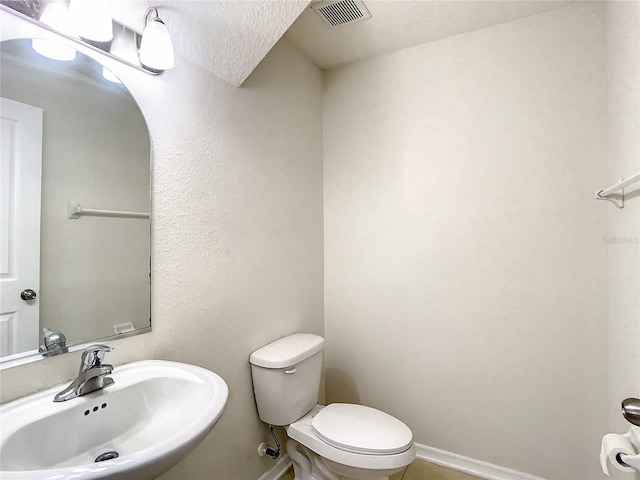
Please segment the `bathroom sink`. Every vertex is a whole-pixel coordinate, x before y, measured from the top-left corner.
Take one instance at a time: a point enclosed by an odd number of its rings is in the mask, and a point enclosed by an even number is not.
[[[228,387],[220,376],[203,368],[175,362],[151,360],[138,362],[116,367],[111,375],[116,383],[107,388],[67,401],[56,403],[52,399],[66,384],[0,406],[0,478],[4,480],[35,479],[44,480],[83,479],[152,479],[176,463],[207,434],[222,414],[228,397]]]

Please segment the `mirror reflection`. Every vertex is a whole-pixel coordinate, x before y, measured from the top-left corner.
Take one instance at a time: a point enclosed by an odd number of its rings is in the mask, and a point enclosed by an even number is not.
[[[43,330],[52,332],[47,340],[51,353],[57,353],[53,344],[63,339],[68,346],[118,334],[128,334],[150,328],[150,249],[149,245],[150,153],[149,133],[142,113],[128,90],[96,61],[78,52],[68,61],[53,60],[35,52],[31,39],[19,39],[1,42],[0,86],[2,126],[0,193],[0,358],[5,360],[37,352],[45,343]]]

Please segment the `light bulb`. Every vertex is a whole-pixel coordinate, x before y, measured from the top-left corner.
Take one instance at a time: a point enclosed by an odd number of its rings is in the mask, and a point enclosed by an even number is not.
[[[75,59],[76,53],[75,49],[66,45],[58,40],[44,39],[32,39],[32,48],[39,54],[52,59],[62,61],[70,61]],[[67,7],[61,3],[51,3],[47,5],[40,18],[41,22],[61,32],[69,35],[73,35],[71,24],[69,20],[69,15]]]
[[[70,16],[77,35],[82,38],[99,42],[108,42],[112,40],[113,36],[113,25],[109,5],[107,0],[70,0],[69,7]]]
[[[41,55],[54,60],[63,61],[70,61],[75,59],[76,55],[76,50],[65,45],[61,42],[55,40],[33,39],[32,42],[32,49]]]
[[[147,23],[143,33],[139,52],[141,64],[153,70],[162,71],[172,69],[175,64],[173,47],[169,33],[165,25],[159,18],[155,18]]]

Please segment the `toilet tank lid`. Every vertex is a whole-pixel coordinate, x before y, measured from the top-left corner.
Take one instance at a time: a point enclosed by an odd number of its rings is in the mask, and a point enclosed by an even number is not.
[[[282,338],[271,343],[253,352],[250,356],[250,363],[257,366],[268,368],[285,368],[296,364],[310,357],[323,349],[324,341],[323,337],[317,335],[305,333],[297,333]]]

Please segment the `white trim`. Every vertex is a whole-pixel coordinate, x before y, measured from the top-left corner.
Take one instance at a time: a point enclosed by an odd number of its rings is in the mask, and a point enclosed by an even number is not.
[[[258,480],[277,480],[292,466],[292,462],[288,455],[284,454],[273,466],[273,467],[260,476]]]
[[[456,470],[488,480],[545,480],[543,478],[509,469],[446,451],[431,447],[415,443],[417,458],[442,466]]]
[[[544,478],[520,472],[467,457],[421,444],[415,443],[416,453],[416,458],[482,478],[488,480],[545,480]],[[291,467],[292,461],[286,453],[275,464],[272,468],[260,476],[258,480],[279,480],[284,473]]]

